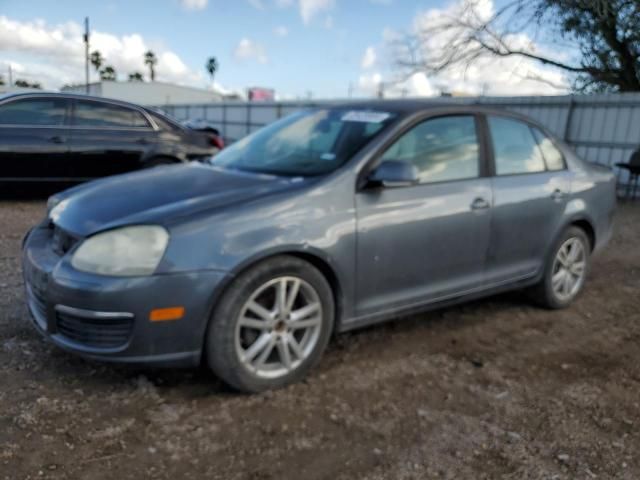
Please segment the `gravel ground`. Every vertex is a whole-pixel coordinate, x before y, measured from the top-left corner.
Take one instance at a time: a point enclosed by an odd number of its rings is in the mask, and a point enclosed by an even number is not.
[[[88,362],[65,353],[45,343],[31,327],[23,296],[19,259],[20,241],[25,231],[44,214],[44,201],[0,201],[0,474],[0,479],[46,478],[137,479],[145,478],[270,479],[417,479],[428,478],[475,479],[640,479],[640,204],[620,206],[614,241],[595,261],[584,295],[568,310],[553,312],[534,308],[521,293],[508,294],[336,337],[321,363],[307,381],[282,390],[254,396],[237,395],[227,390],[206,370],[178,371],[135,370]]]

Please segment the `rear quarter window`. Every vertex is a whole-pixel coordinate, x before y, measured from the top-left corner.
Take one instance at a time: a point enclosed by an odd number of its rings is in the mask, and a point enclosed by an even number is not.
[[[564,156],[561,152],[555,145],[551,139],[538,129],[534,127],[532,130],[543,156],[548,170],[553,171],[563,170],[565,166]]]

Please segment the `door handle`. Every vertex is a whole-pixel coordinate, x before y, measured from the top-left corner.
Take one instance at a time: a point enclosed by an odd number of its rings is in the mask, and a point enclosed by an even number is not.
[[[484,198],[478,197],[472,202],[471,206],[471,210],[484,210],[490,208],[490,204]]]
[[[558,202],[562,200],[563,199],[565,194],[559,189],[555,189],[551,195],[551,197],[554,201]]]
[[[60,144],[65,143],[65,139],[63,137],[57,136],[53,136],[49,138],[49,141],[56,144]]]

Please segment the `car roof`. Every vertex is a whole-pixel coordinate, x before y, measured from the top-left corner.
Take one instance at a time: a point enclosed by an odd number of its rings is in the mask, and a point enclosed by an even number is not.
[[[505,113],[527,119],[527,117],[511,111],[503,110],[485,106],[474,103],[476,99],[463,99],[457,102],[446,99],[435,97],[434,98],[416,99],[379,99],[363,101],[333,102],[330,105],[335,108],[374,110],[384,110],[391,113],[404,114],[409,114],[432,110],[449,110],[453,112],[486,113]]]
[[[547,135],[551,133],[539,122],[523,114],[494,106],[487,106],[478,104],[476,98],[462,98],[458,101],[452,101],[446,98],[436,97],[421,99],[378,99],[363,101],[332,102],[325,105],[334,108],[373,110],[383,111],[403,116],[409,116],[421,113],[433,113],[438,115],[457,114],[479,114],[505,116],[522,121],[543,130]],[[323,103],[315,104],[315,108],[323,108]]]
[[[48,97],[72,99],[87,100],[120,105],[123,106],[147,110],[146,108],[140,105],[129,102],[119,100],[105,97],[101,97],[84,94],[80,94],[60,92],[49,92],[43,91],[41,92],[27,92],[13,93],[2,96],[0,96],[0,100],[3,101],[11,99],[35,97]]]

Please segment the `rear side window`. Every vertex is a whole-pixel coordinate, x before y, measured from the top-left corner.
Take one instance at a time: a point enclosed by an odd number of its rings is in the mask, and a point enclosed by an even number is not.
[[[74,113],[74,125],[78,126],[99,127],[149,127],[149,124],[142,114],[136,110],[120,106],[96,102],[80,100],[76,102]]]
[[[541,172],[545,171],[545,163],[540,149],[528,125],[519,121],[506,118],[489,116],[488,121],[492,141],[496,171],[496,175],[506,175]]]
[[[441,117],[427,120],[414,127],[397,140],[383,155],[382,160],[399,160],[414,164],[418,170],[420,183],[430,183],[474,178],[479,176],[479,150],[474,116],[457,116]]]
[[[59,126],[64,125],[67,100],[58,98],[31,98],[17,100],[0,105],[0,125],[27,125],[50,126]]]
[[[561,152],[554,144],[550,138],[545,135],[537,128],[533,128],[532,130],[540,148],[548,170],[553,171],[563,170],[565,167],[564,158]]]
[[[180,132],[184,130],[181,126],[175,123],[175,120],[169,119],[162,115],[157,114],[157,113],[152,111],[148,111],[149,115],[151,115],[154,121],[161,130],[169,131]]]

